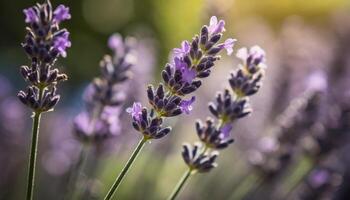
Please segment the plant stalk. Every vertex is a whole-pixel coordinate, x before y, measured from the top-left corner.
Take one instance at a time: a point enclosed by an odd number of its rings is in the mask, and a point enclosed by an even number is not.
[[[31,148],[29,162],[28,174],[27,185],[26,200],[31,200],[33,199],[33,195],[35,184],[35,173],[37,154],[37,150],[39,135],[39,130],[41,114],[40,112],[35,112],[33,119],[32,135],[31,144]]]
[[[104,200],[110,200],[119,187],[124,178],[135,160],[145,144],[148,139],[144,137],[139,141],[139,142],[129,159],[125,165],[122,170],[119,174],[117,178],[111,187],[107,194],[104,198]]]
[[[190,176],[192,172],[191,168],[190,170],[189,168],[184,174],[180,180],[177,184],[173,191],[169,197],[168,200],[173,200],[175,199]]]
[[[27,183],[26,200],[32,200],[35,186],[35,173],[37,154],[39,135],[39,131],[41,115],[42,111],[38,110],[34,112],[32,130],[31,149],[29,158]],[[45,88],[46,87],[39,87],[39,101],[41,101]]]

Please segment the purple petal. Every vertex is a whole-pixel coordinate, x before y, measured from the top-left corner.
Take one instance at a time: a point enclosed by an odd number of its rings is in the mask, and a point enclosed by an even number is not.
[[[126,112],[130,114],[131,114],[132,118],[137,119],[135,120],[139,121],[142,113],[142,107],[141,103],[137,102],[136,102],[132,104],[134,105],[133,106],[126,109]]]
[[[182,80],[188,83],[190,83],[195,79],[196,75],[196,71],[192,69],[187,68],[189,67],[184,67],[182,70]]]
[[[232,125],[231,124],[227,124],[223,126],[220,130],[221,132],[220,136],[223,140],[224,139],[228,138],[232,129]]]
[[[181,105],[180,103],[180,107],[182,111],[183,112],[187,114],[190,114],[190,110],[191,112],[193,108],[192,105],[193,104],[195,100],[195,96],[191,96],[193,97],[189,100],[182,100]]]
[[[185,56],[189,53],[190,49],[190,44],[189,42],[185,40],[185,42],[184,40],[181,44],[181,48],[174,48],[173,51],[173,55],[174,57],[178,57],[180,58]]]
[[[33,8],[27,8],[29,9],[24,9],[23,11],[25,15],[25,22],[28,23],[37,22],[38,20],[38,18]]]
[[[187,64],[180,59],[179,57],[175,57],[174,60],[175,69],[177,70],[181,70],[181,71],[185,68],[187,68]]]
[[[55,10],[53,14],[54,14],[53,17],[54,21],[58,23],[63,22],[61,21],[67,20],[71,18],[71,16],[69,12],[69,8],[64,6],[65,5],[59,5]]]
[[[209,33],[212,35],[213,35],[224,32],[225,30],[224,25],[225,27],[225,22],[224,20],[220,20],[218,23],[218,21],[216,17],[217,16],[212,16],[210,20],[210,24],[208,28],[209,29]]]
[[[66,57],[66,48],[71,47],[71,42],[69,40],[69,32],[65,31],[67,32],[65,32],[61,35],[55,38],[54,41],[54,48],[55,48],[59,51],[62,56],[62,57]]]

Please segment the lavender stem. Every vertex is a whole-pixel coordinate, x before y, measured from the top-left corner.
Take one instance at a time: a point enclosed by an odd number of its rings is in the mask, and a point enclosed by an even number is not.
[[[132,165],[135,160],[147,141],[148,141],[148,138],[144,137],[139,141],[139,142],[132,154],[120,173],[107,194],[104,199],[104,200],[108,200],[112,198],[114,194],[117,190],[122,181]]]
[[[28,174],[27,185],[26,200],[31,200],[33,199],[33,195],[35,184],[35,172],[37,155],[37,151],[39,135],[39,130],[41,114],[41,111],[36,111],[34,112],[32,130],[31,148],[29,161]],[[39,87],[39,100],[41,100],[45,89],[44,87]]]
[[[192,171],[191,169],[188,169],[184,174],[180,180],[177,184],[172,193],[169,197],[168,200],[174,200],[177,196],[184,185],[191,175]]]

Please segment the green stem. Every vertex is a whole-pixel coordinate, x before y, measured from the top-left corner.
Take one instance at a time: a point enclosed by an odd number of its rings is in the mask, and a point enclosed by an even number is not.
[[[37,154],[37,150],[39,134],[39,130],[41,113],[39,112],[35,112],[33,120],[32,134],[31,147],[29,162],[28,177],[27,187],[26,200],[32,200],[33,198],[33,193],[35,185],[35,171]]]
[[[148,139],[144,137],[139,141],[139,142],[132,154],[131,156],[120,173],[105,197],[104,200],[110,200],[113,196],[114,194],[117,190],[124,178],[127,173],[135,160],[145,144]]]
[[[173,191],[169,197],[168,200],[174,200],[177,196],[182,188],[183,187],[190,176],[192,172],[192,170],[190,169],[188,169],[177,184]]]
[[[26,200],[31,200],[33,199],[33,195],[35,184],[35,172],[37,155],[37,151],[39,135],[39,131],[41,114],[42,112],[38,110],[34,112],[32,130],[31,148],[29,160],[27,186],[26,196]],[[38,101],[41,102],[42,98],[45,88],[44,86],[40,87],[39,88],[39,96]]]

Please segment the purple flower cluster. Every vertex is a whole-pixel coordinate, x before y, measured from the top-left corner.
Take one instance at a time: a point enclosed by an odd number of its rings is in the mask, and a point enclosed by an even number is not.
[[[230,55],[236,39],[228,39],[223,43],[219,43],[225,30],[224,26],[225,22],[221,19],[218,23],[217,17],[213,16],[210,21],[209,27],[206,25],[202,27],[199,35],[195,35],[191,42],[187,41],[183,41],[180,48],[173,49],[173,57],[171,62],[167,63],[162,73],[163,82],[156,87],[150,85],[147,90],[147,94],[149,102],[152,107],[150,111],[139,103],[135,103],[133,107],[126,110],[132,115],[133,121],[133,127],[144,135],[145,138],[150,139],[160,138],[168,134],[171,129],[170,127],[162,128],[163,118],[168,117],[173,117],[184,113],[189,114],[192,109],[192,105],[195,100],[194,96],[185,100],[185,96],[194,92],[200,87],[202,83],[201,79],[208,77],[216,61],[220,59],[219,53],[225,48]]]
[[[69,40],[69,32],[65,29],[59,29],[60,22],[70,19],[69,8],[62,5],[58,6],[53,12],[52,6],[49,0],[45,1],[47,2],[23,10],[25,17],[25,21],[28,25],[25,40],[22,44],[24,49],[31,61],[30,66],[21,66],[21,73],[26,81],[31,85],[24,91],[20,91],[18,95],[19,99],[27,106],[38,112],[43,112],[51,110],[57,103],[59,99],[59,95],[56,94],[56,84],[67,79],[67,75],[60,73],[58,69],[54,68],[55,61],[61,56],[66,58],[66,49],[71,46],[71,42]]]
[[[124,101],[126,97],[124,90],[125,86],[123,84],[129,79],[131,74],[130,69],[135,63],[135,50],[134,52],[135,40],[132,38],[126,38],[125,40],[118,34],[113,34],[108,41],[108,45],[113,52],[113,56],[106,55],[100,63],[101,71],[101,75],[92,81],[87,88],[84,95],[84,99],[86,106],[86,110],[79,114],[74,121],[74,127],[76,135],[83,141],[100,141],[110,137],[119,134],[121,128],[120,126],[119,117],[121,109],[121,105]],[[137,106],[133,109],[137,112]]]
[[[252,112],[249,105],[249,96],[256,93],[259,89],[262,83],[262,78],[265,72],[265,53],[260,47],[254,46],[249,51],[245,48],[240,49],[236,56],[244,61],[239,66],[237,70],[231,73],[229,81],[233,94],[227,89],[222,93],[218,93],[215,104],[214,102],[209,104],[209,110],[214,115],[217,120],[217,124],[213,119],[208,118],[204,126],[200,119],[196,123],[196,131],[199,138],[203,145],[196,145],[193,147],[187,144],[183,145],[183,150],[182,155],[185,162],[189,167],[191,171],[207,172],[216,166],[215,159],[219,153],[215,150],[221,150],[229,146],[234,140],[230,136],[230,132],[232,129],[232,123],[238,119],[246,116]],[[216,29],[212,29],[212,33],[222,29],[218,27]],[[224,22],[213,23],[218,25]]]

